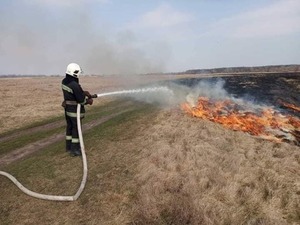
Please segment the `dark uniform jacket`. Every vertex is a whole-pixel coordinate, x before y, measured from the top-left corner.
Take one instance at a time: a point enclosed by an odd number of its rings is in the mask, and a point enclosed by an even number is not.
[[[76,117],[77,107],[77,103],[81,104],[81,117],[84,117],[85,110],[84,106],[86,103],[86,98],[85,94],[83,90],[79,84],[78,78],[73,77],[69,75],[65,75],[67,76],[62,80],[62,87],[64,98],[64,99],[66,105],[65,109],[66,113],[66,115],[72,117]]]

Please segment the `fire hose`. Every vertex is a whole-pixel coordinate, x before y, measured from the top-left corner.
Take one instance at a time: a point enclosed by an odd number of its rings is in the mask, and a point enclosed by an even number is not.
[[[8,173],[3,171],[0,171],[0,175],[7,177],[10,180],[22,191],[26,194],[33,197],[40,199],[54,201],[73,201],[77,200],[83,191],[84,190],[87,179],[88,168],[87,167],[87,160],[85,150],[82,133],[80,115],[81,104],[77,104],[77,125],[80,145],[82,153],[83,174],[81,182],[79,187],[75,195],[71,196],[67,196],[49,195],[38,193],[30,190],[24,186],[14,177]],[[91,95],[91,98],[103,97],[105,96],[112,95],[127,94],[131,94],[149,92],[163,91],[173,95],[173,92],[169,89],[165,87],[156,87],[154,88],[148,88],[128,90],[119,91],[106,93],[98,94]]]
[[[14,177],[8,173],[3,171],[0,171],[0,175],[2,175],[6,177],[12,181],[18,188],[26,194],[33,197],[45,200],[58,201],[74,201],[78,199],[78,198],[81,194],[85,186],[87,179],[87,174],[88,170],[87,165],[87,160],[83,141],[81,125],[80,117],[80,113],[81,105],[77,103],[77,124],[79,137],[80,145],[82,153],[83,173],[82,180],[80,185],[75,195],[71,196],[64,196],[50,195],[42,194],[32,191],[25,187]]]

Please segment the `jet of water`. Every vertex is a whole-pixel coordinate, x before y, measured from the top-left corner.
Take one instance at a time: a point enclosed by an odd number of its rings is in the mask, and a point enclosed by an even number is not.
[[[166,87],[160,86],[162,87],[156,87],[142,88],[138,89],[124,90],[120,91],[110,92],[98,94],[97,93],[97,97],[100,97],[114,95],[124,95],[140,93],[156,92],[160,92],[171,95],[175,94],[173,92],[173,91]]]

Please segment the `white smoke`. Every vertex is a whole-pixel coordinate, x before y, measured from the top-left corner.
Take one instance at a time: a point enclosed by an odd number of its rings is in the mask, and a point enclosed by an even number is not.
[[[69,63],[74,62],[80,64],[86,74],[135,74],[164,72],[166,63],[170,56],[170,51],[168,43],[153,42],[145,46],[142,40],[138,40],[135,34],[134,30],[116,29],[104,19],[100,21],[96,21],[101,15],[95,17],[90,11],[89,4],[80,4],[79,8],[74,2],[86,2],[81,0],[71,1],[60,1],[56,0],[48,1],[27,0],[19,3],[8,3],[10,11],[5,10],[1,10],[0,17],[0,66],[0,74],[19,74],[50,75],[57,74],[64,75],[65,69]],[[55,8],[50,2],[54,3],[58,2],[71,3],[69,7],[63,7]],[[45,16],[53,13],[53,17]],[[37,4],[41,2],[46,4]],[[45,3],[49,1],[49,5]]]
[[[218,82],[201,81],[196,85],[192,88],[186,97],[186,101],[192,106],[195,106],[199,97],[206,97],[210,99],[220,100],[221,99],[226,99],[231,97],[224,88],[225,81],[221,79],[220,79],[216,81]]]
[[[141,88],[136,89],[124,90],[113,92],[108,93],[98,94],[99,97],[109,95],[119,95],[131,97],[136,100],[146,102],[146,103],[157,104],[161,106],[166,106],[170,107],[187,102],[192,106],[196,106],[199,96],[206,97],[212,99],[219,100],[227,98],[232,98],[227,92],[224,88],[225,81],[221,79],[214,82],[204,81],[200,81],[196,86],[190,87],[174,83],[174,82],[166,84],[165,86],[157,85]]]
[[[199,97],[205,97],[213,101],[220,101],[229,100],[242,108],[247,109],[247,111],[254,111],[252,112],[260,111],[266,107],[273,108],[273,106],[268,105],[261,103],[256,102],[252,100],[248,97],[236,97],[232,94],[228,93],[224,87],[225,85],[225,80],[220,78],[215,81],[203,80],[199,81],[198,83],[191,87],[186,86],[182,85],[173,85],[169,88],[174,92],[174,95],[176,100],[175,102],[179,104],[186,102],[192,107],[196,107],[198,102]]]

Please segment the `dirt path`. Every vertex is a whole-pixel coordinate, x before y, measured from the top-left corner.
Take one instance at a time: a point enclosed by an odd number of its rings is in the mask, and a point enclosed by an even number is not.
[[[17,138],[21,136],[27,135],[27,134],[39,132],[39,131],[48,130],[60,127],[64,125],[65,123],[65,121],[63,120],[61,121],[57,121],[35,127],[24,130],[18,131],[8,135],[0,135],[0,142],[5,141],[6,141]]]
[[[62,120],[51,122],[41,125],[26,129],[22,130],[16,131],[10,134],[0,134],[0,142],[7,141],[29,134],[34,133],[41,131],[49,130],[61,127],[64,125],[65,125],[65,121],[63,118]],[[117,107],[126,107],[130,105],[130,103],[126,102],[121,104]]]
[[[64,132],[59,134],[55,134],[51,136],[29,144],[23,147],[16,149],[13,151],[5,155],[0,158],[0,166],[8,165],[9,164],[15,161],[25,157],[35,152],[39,151],[53,143],[64,140],[65,136]],[[117,116],[126,112],[130,111],[132,109],[128,109],[103,117],[99,119],[94,120],[88,123],[83,125],[83,131],[86,131],[95,127]],[[35,131],[41,130],[46,128],[48,129],[56,127],[61,126],[64,121],[58,121],[60,122],[56,122],[41,126],[14,134],[3,138],[11,139],[11,138],[15,137]]]

